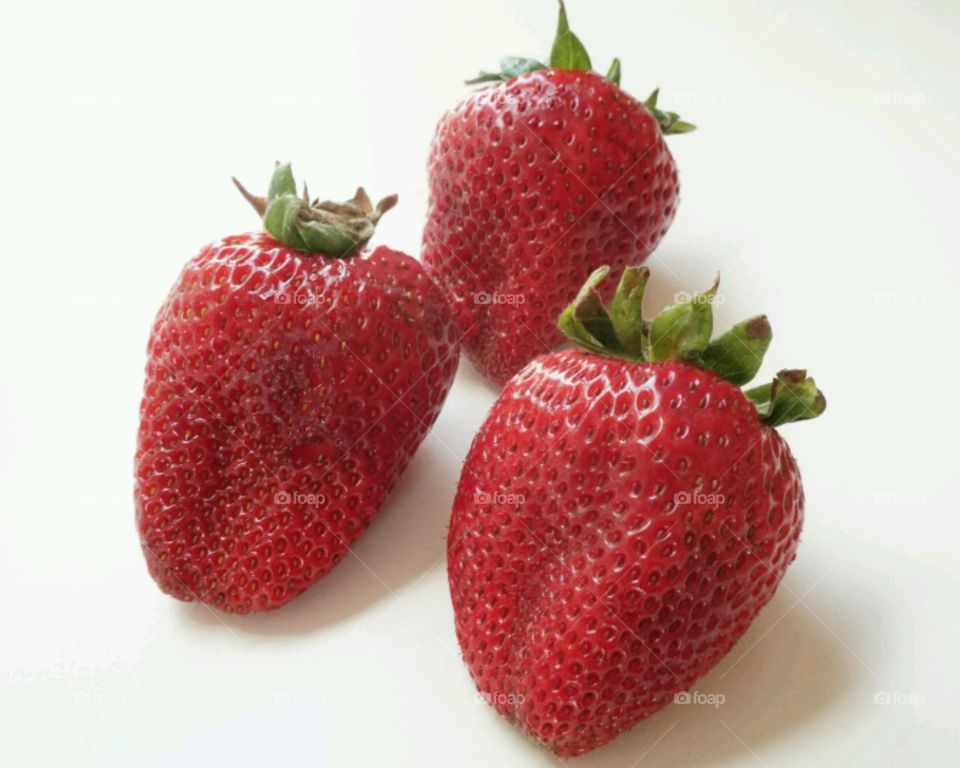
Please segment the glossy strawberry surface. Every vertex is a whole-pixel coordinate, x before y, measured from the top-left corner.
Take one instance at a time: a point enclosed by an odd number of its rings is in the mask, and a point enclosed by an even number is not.
[[[501,384],[537,355],[556,347],[562,338],[555,325],[559,312],[572,300],[588,273],[603,263],[615,270],[644,261],[661,239],[673,219],[678,200],[678,173],[658,122],[648,109],[609,79],[592,72],[543,69],[480,89],[447,114],[437,127],[429,159],[429,212],[423,240],[423,261],[445,293],[464,338],[465,352],[480,372]]]
[[[741,390],[715,374],[678,362],[632,363],[571,349],[537,358],[508,383],[472,444],[458,487],[448,539],[448,571],[458,637],[465,660],[481,693],[505,716],[562,756],[580,754],[603,744],[661,708],[712,668],[733,646],[774,593],[797,548],[803,518],[803,493],[798,469],[784,440],[761,420]]]
[[[135,470],[137,524],[149,571],[162,590],[182,600],[200,600],[225,611],[241,613],[283,605],[333,568],[370,522],[439,413],[457,367],[458,335],[442,296],[415,259],[384,247],[341,259],[291,250],[264,233],[234,236],[208,246],[186,266],[158,314],[150,337]]]

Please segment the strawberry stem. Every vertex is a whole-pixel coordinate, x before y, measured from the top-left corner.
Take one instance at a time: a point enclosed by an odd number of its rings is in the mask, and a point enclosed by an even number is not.
[[[609,267],[603,265],[591,274],[572,303],[562,312],[558,320],[559,329],[575,343],[593,353],[620,358],[632,362],[656,362],[678,360],[715,373],[741,387],[750,382],[758,372],[772,337],[772,331],[766,316],[753,317],[738,324],[712,341],[713,303],[719,286],[719,275],[707,292],[686,296],[648,321],[642,317],[642,298],[650,273],[646,267],[628,267],[624,272],[608,309],[597,288],[609,274]],[[761,420],[773,427],[818,416],[826,407],[825,398],[805,371],[785,370],[779,372],[772,383],[752,388],[744,393],[756,406]]]
[[[387,196],[374,207],[363,188],[359,188],[351,200],[344,202],[310,200],[305,185],[301,196],[296,193],[296,185],[290,164],[277,164],[266,197],[256,196],[247,191],[235,177],[233,181],[241,193],[263,219],[265,229],[286,246],[309,253],[318,253],[337,258],[349,257],[370,240],[382,215],[397,203],[397,195]]]

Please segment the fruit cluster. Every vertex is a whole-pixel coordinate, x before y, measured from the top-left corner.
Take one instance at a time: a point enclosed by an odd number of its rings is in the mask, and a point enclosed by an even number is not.
[[[148,570],[164,593],[239,614],[281,607],[330,571],[367,527],[438,416],[454,379],[461,347],[478,371],[504,387],[473,442],[462,469],[448,532],[448,572],[457,639],[480,694],[502,714],[559,755],[576,755],[600,746],[679,696],[730,650],[774,593],[797,549],[805,509],[799,470],[777,427],[822,414],[826,400],[803,370],[782,370],[770,383],[743,389],[757,375],[772,335],[766,317],[749,318],[713,339],[715,284],[645,320],[641,305],[650,271],[640,265],[667,231],[677,210],[679,174],[664,137],[694,127],[659,107],[657,91],[643,103],[621,90],[619,59],[601,76],[569,26],[562,2],[557,35],[548,63],[513,56],[472,82],[484,86],[441,119],[429,157],[430,197],[421,262],[384,246],[367,248],[380,217],[398,202],[391,195],[374,206],[362,188],[347,202],[318,201],[297,190],[289,164],[277,166],[265,198],[240,190],[262,218],[265,231],[226,237],[206,247],[187,264],[157,315],[150,337],[135,468],[136,521]]]

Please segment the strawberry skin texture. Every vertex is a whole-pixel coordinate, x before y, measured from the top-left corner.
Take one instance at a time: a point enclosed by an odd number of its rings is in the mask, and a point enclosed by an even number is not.
[[[652,252],[672,222],[678,200],[677,169],[658,124],[646,107],[606,78],[595,73],[545,69],[480,89],[440,120],[429,157],[429,212],[423,240],[423,261],[445,293],[464,338],[464,348],[473,365],[486,376],[501,384],[537,355],[557,347],[563,338],[556,327],[556,317],[573,298],[589,272],[606,263],[616,272],[628,264],[640,264]],[[522,298],[522,303],[477,302],[480,293]]]
[[[498,711],[561,756],[577,755],[598,747],[666,705],[708,671],[730,650],[774,593],[797,548],[803,517],[803,493],[798,468],[784,439],[759,420],[754,407],[735,386],[716,375],[675,361],[633,364],[571,349],[540,357],[509,382],[470,449],[455,499],[448,542],[448,572],[458,637],[465,660],[478,687]]]
[[[159,312],[151,332],[135,468],[136,521],[149,572],[162,590],[182,600],[199,600],[227,612],[243,613],[282,606],[332,569],[370,522],[437,416],[454,377],[458,354],[457,331],[441,294],[415,259],[384,247],[340,259],[291,250],[263,232],[230,237],[206,247],[186,267]]]

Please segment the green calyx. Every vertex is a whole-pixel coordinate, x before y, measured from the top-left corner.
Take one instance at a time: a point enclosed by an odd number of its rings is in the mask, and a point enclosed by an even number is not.
[[[660,110],[657,106],[659,95],[659,88],[656,88],[644,103],[647,108],[655,118],[660,126],[662,131],[666,135],[688,133],[696,129],[696,126],[688,122],[682,120],[677,113],[664,111]]]
[[[807,378],[805,370],[783,370],[778,373],[772,383],[761,385],[746,391],[745,395],[755,404],[763,421],[772,427],[796,421],[813,418],[821,414],[826,408],[825,396],[817,389],[813,379]]]
[[[550,68],[571,71],[592,71],[592,64],[589,54],[580,39],[570,30],[568,18],[563,0],[559,0],[559,15],[556,34],[551,50],[548,64],[537,59],[522,57],[507,57],[501,60],[499,72],[481,72],[476,78],[466,81],[470,85],[504,81],[529,72]],[[683,121],[674,113],[660,111],[656,106],[659,89],[657,89],[645,103],[660,125],[664,134],[679,133],[686,133],[696,129],[693,124]],[[622,73],[620,59],[615,57],[605,76],[619,87]]]
[[[241,193],[263,219],[265,229],[284,245],[297,250],[340,258],[349,257],[369,241],[381,216],[397,203],[397,195],[387,196],[374,207],[363,188],[359,188],[351,200],[344,202],[311,200],[304,184],[302,195],[298,195],[290,164],[277,164],[266,197],[255,196],[248,192],[236,178],[232,180]]]
[[[597,289],[610,271],[605,265],[592,273],[574,300],[558,318],[558,327],[568,338],[592,352],[635,362],[656,362],[678,360],[716,373],[739,387],[749,383],[758,372],[772,337],[772,330],[765,316],[757,316],[739,323],[713,340],[713,302],[717,293],[719,279],[704,293],[685,296],[649,321],[644,319],[641,311],[642,299],[650,273],[646,267],[625,268],[609,307],[604,303]],[[827,406],[824,396],[803,370],[785,370],[779,372],[772,383],[746,390],[744,394],[755,404],[761,420],[772,427],[819,416]]]

